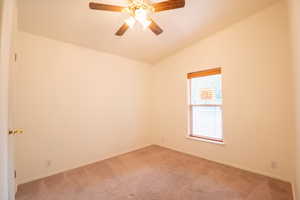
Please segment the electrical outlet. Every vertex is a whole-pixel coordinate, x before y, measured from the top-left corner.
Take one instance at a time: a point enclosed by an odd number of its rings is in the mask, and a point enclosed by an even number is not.
[[[273,169],[274,170],[278,168],[278,163],[275,161],[271,161],[271,165],[270,163],[271,169]]]

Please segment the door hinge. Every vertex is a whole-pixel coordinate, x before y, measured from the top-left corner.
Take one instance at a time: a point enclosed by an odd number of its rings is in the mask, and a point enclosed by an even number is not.
[[[17,62],[17,60],[18,56],[16,52],[14,55],[14,61]]]
[[[18,177],[17,176],[17,173],[15,169],[14,171],[14,178]]]

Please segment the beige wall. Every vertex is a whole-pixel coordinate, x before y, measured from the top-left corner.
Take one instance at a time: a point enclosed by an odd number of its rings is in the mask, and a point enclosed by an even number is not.
[[[294,136],[293,119],[291,70],[287,11],[286,3],[280,2],[267,9],[193,45],[162,61],[154,67],[153,109],[153,127],[152,134],[156,134],[153,138],[157,143],[174,149],[238,167],[292,182],[294,176],[293,169],[294,164],[293,160]],[[186,73],[213,67],[223,67],[224,115],[224,122],[225,146],[187,139],[187,86]],[[271,161],[277,162],[278,167],[274,169],[271,168]]]
[[[292,32],[293,40],[292,40],[294,60],[294,73],[296,101],[296,110],[295,108],[296,120],[297,135],[296,140],[296,186],[297,196],[299,200],[300,198],[300,1],[298,0],[290,0],[290,15]]]
[[[147,133],[148,129],[149,97],[149,76],[150,68],[146,64],[115,56],[36,36],[25,33],[19,33],[18,38],[19,54],[16,78],[17,90],[14,97],[15,101],[14,126],[24,128],[25,133],[16,137],[16,162],[18,174],[18,183],[22,183],[68,169],[106,158],[110,156],[143,147],[148,144]]]

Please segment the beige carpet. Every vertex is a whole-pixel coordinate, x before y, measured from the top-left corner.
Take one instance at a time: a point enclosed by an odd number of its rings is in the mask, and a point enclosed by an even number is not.
[[[292,200],[291,184],[276,180],[270,178],[216,163],[181,153],[157,146],[151,146],[146,148],[79,168],[19,186],[19,190],[16,199],[19,200],[125,200],[129,199],[140,200]]]

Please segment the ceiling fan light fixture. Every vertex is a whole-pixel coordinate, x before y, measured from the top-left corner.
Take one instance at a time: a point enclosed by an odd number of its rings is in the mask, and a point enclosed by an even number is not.
[[[140,8],[136,10],[135,9],[134,16],[134,17],[136,20],[137,21],[142,25],[144,29],[148,28],[151,23],[151,21],[149,19],[149,14],[148,10],[142,9],[144,8]]]
[[[143,24],[142,25],[144,30],[148,28],[150,26],[151,22],[151,21],[146,19],[146,20],[143,21],[139,23]]]
[[[133,17],[129,17],[129,18],[125,20],[125,23],[131,28],[133,28],[136,22],[136,19]]]
[[[116,12],[123,12],[128,14],[129,16],[115,34],[115,35],[120,36],[124,35],[124,34],[128,29],[133,27],[137,21],[142,25],[144,29],[149,28],[154,34],[159,35],[164,32],[161,28],[152,18],[152,14],[163,11],[171,10],[185,7],[185,0],[165,0],[155,3],[151,2],[154,0],[128,0],[129,2],[128,6],[124,7],[125,6],[112,5],[100,3],[90,2],[89,5],[90,9],[107,11]]]
[[[148,12],[144,9],[140,8],[140,9],[135,10],[135,16],[136,20],[140,22],[145,21],[148,17]]]

